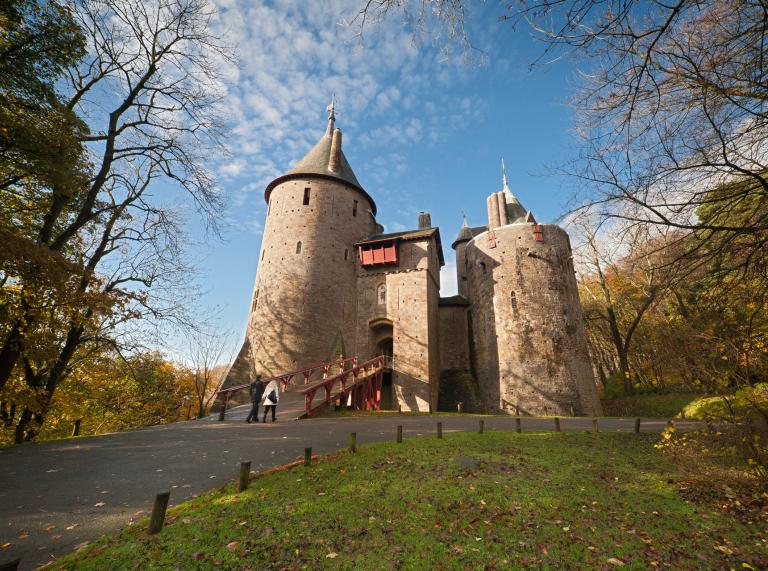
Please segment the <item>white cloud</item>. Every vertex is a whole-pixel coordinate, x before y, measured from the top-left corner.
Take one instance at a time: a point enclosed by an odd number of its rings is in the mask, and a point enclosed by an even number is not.
[[[440,277],[440,295],[443,297],[447,297],[455,295],[458,293],[456,267],[454,262],[448,262],[441,268]]]
[[[466,80],[467,72],[450,73],[456,69],[440,61],[439,51],[429,46],[417,48],[410,32],[397,17],[367,30],[362,46],[355,29],[338,23],[351,18],[361,6],[359,0],[275,0],[270,3],[248,0],[214,0],[219,8],[218,33],[239,52],[239,65],[222,68],[226,93],[225,107],[230,126],[230,146],[233,157],[217,168],[234,203],[241,207],[263,205],[262,191],[268,182],[301,158],[322,133],[325,125],[325,108],[333,92],[337,97],[338,125],[345,130],[345,148],[349,155],[403,156],[409,149],[421,144],[436,144],[452,130],[461,128],[477,111],[469,100],[454,101],[446,87],[450,82]],[[402,159],[388,165],[361,165],[351,158],[362,183],[398,188],[393,179],[406,175],[409,167]],[[242,217],[254,211],[244,207]],[[379,188],[369,189],[380,195]]]

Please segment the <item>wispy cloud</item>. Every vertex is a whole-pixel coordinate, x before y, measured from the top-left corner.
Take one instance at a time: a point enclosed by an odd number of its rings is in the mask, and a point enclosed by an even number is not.
[[[221,69],[226,81],[226,110],[231,127],[229,142],[233,156],[218,166],[218,174],[230,197],[230,203],[239,209],[231,216],[252,227],[250,220],[264,213],[262,192],[267,183],[300,159],[323,132],[324,111],[332,93],[337,94],[338,123],[345,131],[345,149],[363,184],[380,197],[384,192],[397,201],[398,179],[407,175],[410,166],[403,156],[417,145],[434,145],[477,113],[477,107],[471,100],[452,101],[445,88],[452,82],[465,81],[470,70],[449,74],[436,49],[416,47],[410,32],[396,19],[368,31],[363,46],[356,36],[357,29],[338,23],[353,16],[361,3],[357,0],[277,0],[267,3],[246,0],[216,0],[220,12],[216,27],[239,52],[239,66]]]

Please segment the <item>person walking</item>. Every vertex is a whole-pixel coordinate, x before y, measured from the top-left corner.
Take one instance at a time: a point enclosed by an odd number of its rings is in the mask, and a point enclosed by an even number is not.
[[[279,401],[279,386],[276,380],[271,380],[264,390],[264,406],[263,423],[266,423],[266,417],[271,408],[272,422],[276,422],[276,408]]]
[[[256,378],[250,387],[250,392],[252,407],[246,420],[247,423],[254,421],[258,422],[259,406],[265,389],[264,384],[261,379],[261,375],[257,375]]]

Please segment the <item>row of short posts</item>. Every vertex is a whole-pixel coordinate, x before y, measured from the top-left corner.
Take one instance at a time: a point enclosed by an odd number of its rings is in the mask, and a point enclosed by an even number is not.
[[[148,534],[154,534],[159,533],[163,527],[170,496],[170,490],[156,494],[148,528]],[[245,461],[240,463],[239,471],[238,492],[244,492],[248,487],[250,479],[251,461]],[[349,452],[357,453],[357,432],[351,432],[349,439]],[[304,460],[303,465],[307,467],[311,466],[312,458],[312,448],[307,446],[304,450]],[[396,425],[396,443],[403,443],[403,425]],[[14,563],[18,566],[18,562],[15,560],[7,564],[0,565],[0,571],[15,571]],[[522,433],[521,416],[515,416],[515,429],[517,433]],[[478,434],[485,434],[485,419],[478,419]],[[592,433],[599,433],[598,417],[592,417]],[[438,439],[443,439],[443,422],[437,422],[436,426]],[[560,417],[554,417],[553,420],[555,432],[561,432]],[[634,424],[634,433],[640,433],[641,419],[636,418]],[[667,427],[674,428],[674,422],[669,420]]]
[[[155,497],[148,527],[148,534],[158,534],[164,526],[165,518],[170,497],[170,491],[159,492]],[[243,493],[248,487],[250,479],[251,461],[240,462],[238,485],[238,491]],[[17,571],[20,564],[20,558],[0,564],[0,571]],[[357,452],[357,432],[351,432],[349,442],[349,450],[352,454]],[[307,446],[304,450],[304,467],[311,467],[312,455],[312,448]],[[396,443],[403,443],[403,426],[398,424],[396,432]],[[518,434],[522,432],[521,416],[515,416],[515,429]],[[478,419],[478,434],[485,434],[485,419]],[[599,433],[598,417],[592,417],[592,433]],[[553,418],[555,432],[561,432],[560,417]],[[442,422],[437,422],[437,438],[442,440],[443,432]],[[636,417],[634,424],[634,433],[640,433],[641,419]],[[72,436],[79,436],[80,421],[76,420]],[[667,425],[667,429],[674,429],[674,423],[671,419]],[[456,408],[461,412],[461,402]]]

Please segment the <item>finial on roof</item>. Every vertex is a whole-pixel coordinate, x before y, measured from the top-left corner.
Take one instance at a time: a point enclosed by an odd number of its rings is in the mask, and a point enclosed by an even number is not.
[[[332,96],[332,102],[327,106],[328,118],[328,124],[326,132],[326,137],[332,138],[334,129],[335,117],[335,93]]]
[[[466,228],[468,227],[468,223],[467,216],[465,211],[462,211],[463,217],[463,219],[462,228]]]
[[[503,190],[508,191],[509,191],[508,182],[508,180],[505,165],[503,157],[502,159],[502,166],[503,186]]]

